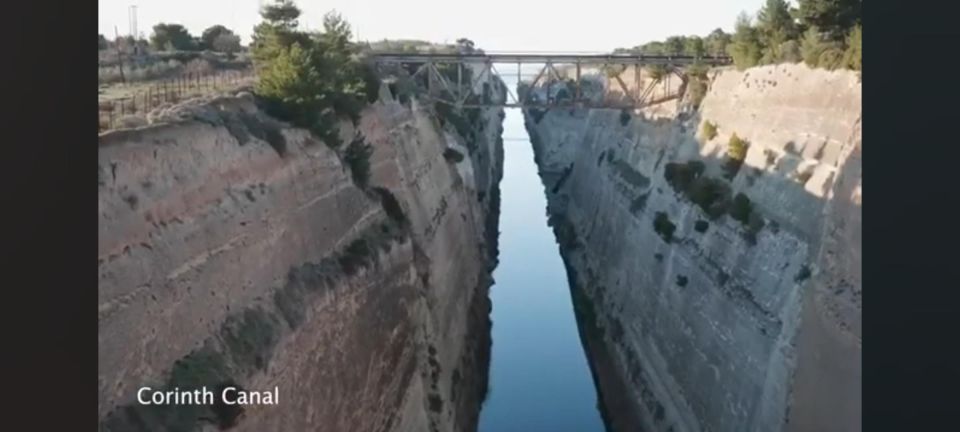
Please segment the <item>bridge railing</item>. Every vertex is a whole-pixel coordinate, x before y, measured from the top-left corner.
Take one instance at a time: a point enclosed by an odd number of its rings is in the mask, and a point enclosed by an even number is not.
[[[500,53],[432,53],[377,52],[369,55],[378,62],[403,63],[438,62],[461,63],[547,63],[598,64],[683,65],[702,64],[716,66],[732,64],[732,59],[728,56],[705,55],[701,56],[679,55],[589,54],[565,53],[520,52]]]

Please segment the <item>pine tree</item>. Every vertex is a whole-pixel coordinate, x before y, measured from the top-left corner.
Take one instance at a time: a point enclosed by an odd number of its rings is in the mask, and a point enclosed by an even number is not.
[[[799,0],[798,16],[806,27],[817,26],[832,40],[838,41],[842,39],[852,27],[860,23],[862,0]]]
[[[786,40],[795,38],[797,36],[795,23],[789,12],[789,4],[784,0],[767,0],[765,4],[760,10],[757,15],[757,26],[765,38],[769,38],[776,34],[782,38],[781,42]]]
[[[731,42],[731,36],[718,27],[712,31],[706,38],[706,46],[707,52],[711,55],[724,55],[727,51],[727,47]]]
[[[728,52],[733,58],[734,62],[738,69],[744,69],[755,66],[760,62],[762,55],[762,46],[757,29],[751,25],[749,16],[744,12],[738,16],[735,26],[735,32],[733,36],[731,45],[728,46]]]
[[[684,53],[685,55],[698,56],[702,56],[706,54],[706,47],[703,39],[697,36],[692,36],[685,39]]]
[[[295,43],[299,43],[303,49],[311,44],[308,35],[297,31],[300,10],[291,0],[277,0],[274,4],[265,6],[261,11],[262,22],[254,27],[254,32],[252,36],[251,51],[255,66],[259,68],[270,63],[282,50],[287,49]]]

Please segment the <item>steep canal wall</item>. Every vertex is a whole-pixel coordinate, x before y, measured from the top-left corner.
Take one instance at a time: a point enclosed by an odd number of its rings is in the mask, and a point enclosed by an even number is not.
[[[580,325],[603,398],[604,412],[617,431],[760,431],[791,430],[847,431],[860,429],[861,276],[860,263],[861,167],[861,85],[855,72],[812,70],[802,65],[776,65],[741,70],[712,70],[708,90],[698,109],[685,100],[641,111],[559,109],[526,111],[526,121],[548,198],[550,217],[571,282]]]
[[[384,84],[379,100],[366,108],[357,124],[341,123],[343,145],[362,139],[373,150],[368,159],[353,160],[309,134],[263,114],[250,94],[191,101],[162,114],[146,127],[108,132],[99,138],[99,326],[99,417],[102,430],[196,430],[211,426],[240,430],[433,431],[474,431],[486,388],[490,322],[487,292],[496,255],[499,178],[502,174],[501,112],[490,108],[467,120],[471,133],[459,133],[450,114],[443,115],[414,98],[402,101]],[[141,406],[136,400],[138,388],[171,389],[215,388],[233,384],[249,390],[279,390],[280,404],[248,406],[241,410],[222,406]]]

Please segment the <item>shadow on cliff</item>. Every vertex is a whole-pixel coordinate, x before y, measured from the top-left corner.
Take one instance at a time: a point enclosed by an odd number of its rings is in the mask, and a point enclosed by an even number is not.
[[[675,118],[646,118],[640,114],[624,118],[620,110],[609,110],[620,115],[619,122],[608,127],[624,127],[623,136],[632,137],[631,122],[644,122],[644,131],[670,129],[671,146],[697,145],[696,156],[681,156],[676,148],[662,147],[651,175],[662,179],[649,179],[607,151],[583,160],[583,152],[567,166],[548,167],[544,160],[545,148],[537,129],[543,120],[552,116],[578,117],[585,123],[593,118],[580,111],[555,109],[546,111],[526,110],[525,122],[548,199],[550,221],[567,271],[579,332],[597,388],[600,411],[609,431],[643,430],[645,424],[657,424],[664,419],[664,406],[644,399],[647,415],[638,412],[631,387],[634,378],[640,375],[640,367],[635,357],[622,361],[610,344],[619,344],[623,336],[622,324],[615,320],[606,324],[596,318],[601,312],[594,304],[602,301],[602,287],[597,288],[600,300],[591,299],[584,287],[578,285],[580,280],[597,280],[593,274],[579,275],[570,263],[570,254],[585,245],[576,228],[564,213],[570,199],[569,184],[577,180],[569,175],[577,164],[607,165],[626,179],[632,176],[644,181],[621,181],[620,191],[631,195],[630,213],[647,212],[654,223],[654,229],[668,243],[694,241],[677,235],[677,222],[669,220],[665,209],[646,209],[646,197],[656,189],[675,193],[679,199],[699,208],[695,231],[704,232],[709,223],[730,217],[749,247],[754,247],[767,236],[780,234],[783,229],[811,245],[806,264],[797,274],[786,275],[797,282],[802,293],[811,289],[809,280],[824,264],[824,258],[816,253],[822,240],[834,226],[823,213],[831,195],[847,202],[860,181],[859,164],[854,170],[849,167],[850,158],[830,173],[816,180],[823,182],[808,188],[814,166],[822,164],[822,149],[810,158],[805,158],[795,142],[771,143],[754,148],[746,136],[745,148],[740,151],[725,139],[706,148],[701,129],[704,122],[698,110],[681,111]],[[766,309],[755,301],[750,289],[727,289],[728,293]],[[722,288],[730,276],[720,271],[715,282]],[[596,147],[612,149],[622,144],[623,139]],[[581,137],[577,145],[590,145],[588,137]],[[778,323],[775,332],[783,331],[778,317],[771,316]],[[846,209],[859,215],[860,205]],[[785,199],[791,203],[788,208],[778,208]],[[818,392],[829,391],[827,382]],[[846,181],[834,181],[846,177],[852,177]],[[817,349],[802,346],[798,349]]]

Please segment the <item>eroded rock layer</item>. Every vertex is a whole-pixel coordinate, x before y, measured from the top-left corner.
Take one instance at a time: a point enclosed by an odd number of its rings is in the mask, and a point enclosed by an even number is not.
[[[402,104],[384,88],[380,100],[365,109],[358,124],[341,124],[344,143],[361,138],[372,147],[368,185],[342,155],[307,133],[264,115],[249,94],[196,102],[178,108],[169,120],[136,129],[111,132],[99,137],[99,412],[102,430],[191,430],[232,427],[241,430],[387,431],[392,430],[473,430],[484,393],[489,352],[489,303],[487,292],[496,251],[498,181],[502,173],[501,116],[496,110],[483,111],[471,124],[478,132],[466,139],[416,100]],[[248,390],[279,390],[279,404],[245,406],[143,406],[135,400],[141,386],[164,389],[216,388],[234,384]]]

